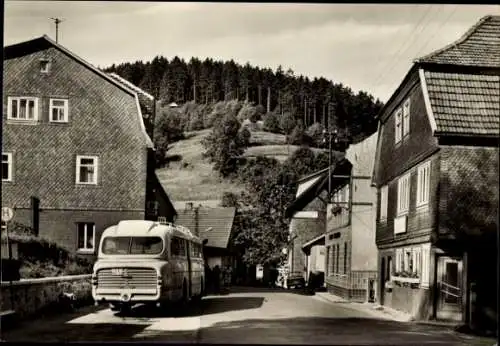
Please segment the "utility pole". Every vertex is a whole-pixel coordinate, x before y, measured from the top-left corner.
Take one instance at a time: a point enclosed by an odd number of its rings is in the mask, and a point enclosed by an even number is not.
[[[336,144],[338,141],[338,133],[336,127],[334,125],[334,121],[336,106],[336,102],[332,102],[330,101],[328,105],[328,123],[323,132],[325,142],[328,141],[329,158],[328,181],[328,192],[327,203],[331,203],[332,191],[332,171],[333,151],[332,144],[333,140]]]
[[[59,24],[63,22],[65,20],[63,19],[57,18],[57,17],[55,18],[51,17],[50,20],[51,18],[54,22],[56,26],[56,43],[58,43],[58,38]]]

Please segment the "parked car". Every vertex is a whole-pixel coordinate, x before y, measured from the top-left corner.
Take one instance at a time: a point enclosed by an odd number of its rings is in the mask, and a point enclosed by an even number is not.
[[[305,280],[303,276],[303,273],[299,272],[293,272],[288,275],[287,282],[287,289],[302,288],[306,287],[305,286]]]

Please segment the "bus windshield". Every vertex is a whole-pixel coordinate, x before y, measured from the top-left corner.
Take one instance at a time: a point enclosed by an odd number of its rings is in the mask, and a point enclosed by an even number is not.
[[[152,255],[161,253],[163,249],[163,240],[159,237],[154,236],[132,237],[125,237],[106,237],[103,242],[102,248],[102,252],[107,255],[136,255],[145,254]]]

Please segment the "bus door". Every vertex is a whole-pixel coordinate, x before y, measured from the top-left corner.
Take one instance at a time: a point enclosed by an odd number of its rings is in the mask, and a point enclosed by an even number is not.
[[[186,240],[185,241],[187,248],[187,254],[188,274],[188,281],[189,279],[188,286],[188,295],[190,299],[192,296],[193,277],[192,254],[192,244],[190,241]]]

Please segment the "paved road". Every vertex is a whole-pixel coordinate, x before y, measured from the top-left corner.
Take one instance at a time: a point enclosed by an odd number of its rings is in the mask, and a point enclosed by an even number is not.
[[[493,345],[490,340],[479,339],[459,334],[445,328],[401,323],[375,318],[373,313],[351,308],[346,304],[338,304],[327,302],[315,296],[308,296],[282,291],[274,291],[262,290],[258,292],[247,289],[247,292],[233,293],[226,295],[205,297],[198,307],[192,307],[180,313],[168,312],[138,306],[127,316],[121,316],[107,309],[88,307],[74,313],[28,322],[17,328],[3,333],[2,339],[8,341],[29,341],[59,342],[88,341],[154,341],[180,343],[231,343],[302,344],[330,344],[423,345],[427,344],[440,345]]]

